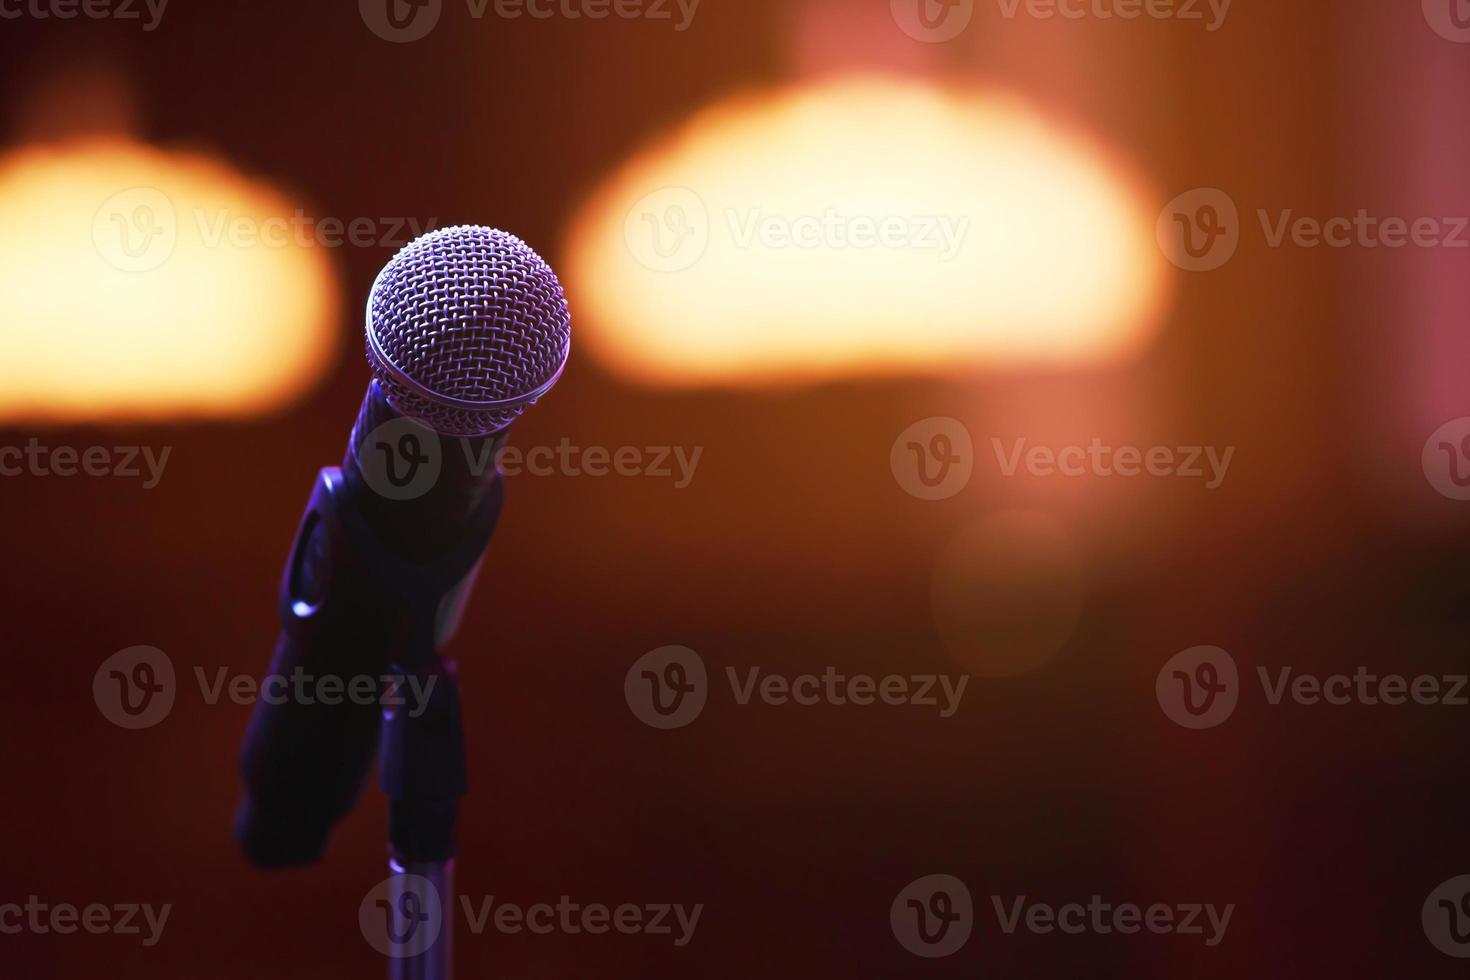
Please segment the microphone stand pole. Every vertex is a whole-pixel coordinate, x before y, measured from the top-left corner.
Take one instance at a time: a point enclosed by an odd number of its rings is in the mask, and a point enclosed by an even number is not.
[[[408,700],[385,709],[381,746],[381,785],[390,801],[389,851],[392,882],[389,899],[406,920],[405,955],[390,958],[389,980],[451,980],[454,923],[453,863],[457,850],[457,824],[459,801],[467,786],[463,733],[457,673],[454,663],[431,653],[414,664],[395,664],[395,672],[417,679],[417,691],[426,692],[425,704],[411,704]],[[414,931],[426,930],[415,942]]]

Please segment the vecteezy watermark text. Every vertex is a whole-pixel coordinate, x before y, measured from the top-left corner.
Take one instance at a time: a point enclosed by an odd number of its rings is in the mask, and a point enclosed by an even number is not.
[[[1224,24],[1233,0],[995,0],[1000,16],[1009,21],[1023,16],[1038,20],[1141,20],[1176,21],[1188,24],[1204,24],[1206,32],[1217,32]],[[893,20],[905,34],[918,41],[935,44],[953,40],[966,31],[974,16],[978,0],[889,0]]]
[[[1095,20],[1175,20],[1183,22],[1203,22],[1206,32],[1213,33],[1223,26],[1234,0],[997,0],[1003,17],[1011,20],[1021,15],[1036,19]]]
[[[68,446],[50,447],[42,445],[37,437],[31,437],[24,447],[12,446],[0,447],[0,477],[30,476],[40,478],[56,477],[67,478],[79,476],[141,479],[143,489],[152,490],[160,482],[173,448],[166,445],[159,450],[148,446],[95,446],[80,448]]]
[[[202,667],[194,667],[193,674],[201,700],[212,707],[226,700],[240,707],[262,701],[271,705],[290,703],[331,707],[346,704],[402,709],[415,719],[428,710],[438,677],[421,678],[412,674],[358,675],[313,674],[298,666],[289,674],[270,674],[259,680],[251,675],[232,675],[227,667],[216,668],[212,676]],[[178,694],[177,676],[171,659],[157,647],[135,646],[112,655],[94,672],[93,697],[103,716],[119,727],[132,730],[150,728],[162,722],[171,712]]]
[[[182,233],[192,225],[192,241],[205,249],[368,248],[399,248],[437,227],[437,219],[361,216],[349,218],[313,216],[298,207],[288,216],[236,212],[226,208],[211,210],[196,207],[181,216],[173,198],[156,187],[131,187],[112,195],[100,205],[93,218],[93,244],[99,256],[112,267],[128,273],[146,273],[165,265],[176,251]]]
[[[941,718],[949,719],[957,712],[971,677],[933,674],[887,675],[881,677],[860,673],[847,673],[830,666],[821,672],[790,676],[754,666],[741,669],[726,666],[724,673],[734,704],[743,708],[757,701],[771,707],[849,706],[863,708],[875,706],[914,707],[936,710]],[[624,697],[634,715],[652,728],[673,729],[689,725],[702,713],[711,691],[703,658],[687,647],[668,645],[640,656],[625,675]]]
[[[1254,673],[1265,703],[1273,708],[1288,703],[1304,707],[1390,707],[1419,706],[1470,707],[1470,674],[1420,674],[1380,673],[1366,666],[1358,666],[1353,672],[1322,675],[1298,671],[1290,665],[1274,667],[1258,666]],[[1232,655],[1219,647],[1204,646],[1182,651],[1167,662],[1156,679],[1156,695],[1162,711],[1175,723],[1191,729],[1212,728],[1224,723],[1233,714],[1243,693],[1239,670]]]
[[[1236,908],[1234,904],[1219,906],[1209,903],[1151,903],[1113,902],[1095,893],[1086,902],[1046,903],[1024,896],[990,895],[990,903],[999,929],[1007,936],[1023,931],[1038,935],[1061,934],[1132,935],[1141,933],[1198,937],[1211,949],[1223,941]],[[966,884],[955,876],[938,874],[919,878],[903,888],[890,906],[890,923],[896,940],[913,954],[930,959],[952,955],[965,945],[975,925],[976,907]]]
[[[676,947],[684,947],[691,941],[704,909],[703,903],[687,907],[681,903],[619,904],[613,907],[603,903],[580,903],[563,894],[556,903],[536,903],[528,905],[496,901],[495,896],[484,896],[476,903],[468,896],[461,896],[461,903],[470,931],[477,936],[490,928],[501,934],[565,935],[618,933],[628,935],[671,936]]]
[[[347,246],[363,248],[379,247],[398,248],[438,227],[438,220],[401,217],[358,217],[349,219],[311,216],[298,207],[290,217],[272,217],[263,219],[222,210],[211,212],[196,209],[194,216],[200,240],[209,248],[225,244],[238,248],[259,246],[281,248],[294,246],[336,248]]]
[[[698,264],[709,249],[716,232],[723,232],[722,245],[735,250],[773,253],[790,251],[920,253],[932,256],[939,262],[952,262],[962,249],[971,227],[971,218],[960,215],[885,213],[854,213],[831,207],[819,212],[794,214],[772,213],[761,207],[726,207],[721,221],[713,221],[704,197],[687,187],[664,187],[643,196],[629,210],[624,223],[625,244],[634,259],[654,273],[679,273]]]
[[[992,438],[992,445],[1001,473],[1007,477],[1015,476],[1023,466],[1027,473],[1039,477],[1058,475],[1071,478],[1090,477],[1167,477],[1202,480],[1207,490],[1216,490],[1223,484],[1235,452],[1235,446],[1222,450],[1212,446],[1131,446],[1111,447],[1096,437],[1086,446],[1074,445],[1057,448],[1030,444],[1023,438],[1013,440],[1008,445],[998,438]]]
[[[500,470],[507,477],[526,475],[540,478],[556,476],[601,478],[613,476],[635,478],[671,479],[674,489],[685,489],[691,484],[703,453],[703,447],[695,447],[691,450],[681,446],[637,447],[579,447],[564,437],[554,446],[536,446],[524,450],[512,445],[505,445],[496,456]]]
[[[1145,932],[1152,934],[1203,937],[1205,947],[1213,948],[1223,941],[1235,909],[1234,903],[1221,907],[1208,903],[1154,903],[1144,906],[1132,903],[1114,903],[1094,894],[1086,904],[1074,902],[1057,905],[1030,901],[1025,895],[1004,900],[999,896],[991,896],[991,902],[1002,931],[1009,935],[1021,930],[1041,935],[1057,932],[1072,935],[1089,933],[1130,935]]]
[[[686,32],[691,27],[702,0],[463,0],[469,19],[479,22],[492,13],[497,19],[508,21],[547,21],[552,19],[601,21],[613,18],[627,21],[644,20],[656,23],[671,23],[676,33]],[[359,13],[365,25],[380,38],[393,43],[410,43],[427,37],[438,25],[444,12],[445,0],[359,0]]]
[[[315,675],[298,666],[290,675],[271,674],[258,681],[253,675],[231,675],[226,667],[218,668],[210,679],[203,668],[195,667],[193,672],[204,703],[213,706],[226,698],[236,706],[248,706],[260,701],[270,705],[287,704],[335,706],[347,703],[363,706],[403,707],[409,717],[418,718],[426,711],[438,678],[432,675],[422,679],[412,674],[354,675]]]
[[[0,0],[0,20],[15,20],[26,18],[41,20],[68,20],[82,17],[93,20],[141,21],[144,32],[152,32],[159,26],[170,0]]]
[[[732,241],[738,248],[749,249],[757,245],[770,250],[793,248],[805,250],[906,250],[937,251],[940,261],[951,261],[958,254],[971,223],[969,217],[941,215],[848,215],[830,207],[824,213],[793,216],[767,214],[761,207],[742,211],[733,208],[726,211],[726,220]]]
[[[0,934],[69,935],[80,931],[95,935],[142,936],[142,946],[149,948],[158,945],[172,909],[172,904],[165,904],[156,908],[150,904],[114,904],[91,903],[81,907],[70,903],[48,903],[31,894],[23,905],[17,902],[0,904]]]
[[[828,666],[821,674],[803,674],[792,677],[777,673],[764,673],[760,667],[751,667],[742,672],[733,667],[726,667],[725,674],[736,703],[744,707],[756,699],[769,706],[830,704],[835,706],[852,705],[862,707],[876,704],[938,708],[940,718],[951,718],[957,711],[970,677],[930,674],[906,675],[889,674],[880,678],[865,674],[848,675]]]
[[[705,907],[702,903],[688,906],[682,903],[624,903],[581,902],[563,894],[554,902],[517,903],[500,900],[494,895],[475,898],[464,894],[457,903],[469,933],[478,937],[488,931],[506,935],[565,936],[619,934],[670,938],[676,947],[686,947],[693,939]],[[397,959],[420,955],[435,946],[444,930],[446,916],[456,914],[453,906],[447,909],[436,885],[423,876],[400,873],[383,881],[370,890],[359,906],[359,924],[364,938],[381,954]]]
[[[672,480],[674,489],[682,490],[691,485],[703,455],[703,447],[661,446],[582,447],[563,437],[555,446],[543,445],[523,449],[494,439],[441,439],[437,434],[412,418],[398,418],[383,424],[363,438],[357,455],[359,469],[370,488],[380,495],[395,500],[415,499],[431,491],[443,473],[445,452],[461,454],[464,470],[475,476],[485,476],[497,468],[506,477],[635,478]]]
[[[1274,251],[1290,247],[1306,250],[1321,248],[1342,249],[1470,249],[1470,215],[1404,216],[1380,215],[1362,207],[1351,215],[1319,216],[1301,215],[1291,208],[1273,210],[1257,209],[1255,215],[1264,243]],[[1155,230],[1160,249],[1176,265],[1188,271],[1204,272],[1222,268],[1235,254],[1246,230],[1234,198],[1221,189],[1203,186],[1180,195],[1163,207]]]
[[[1096,437],[1085,444],[1054,446],[1034,444],[1024,437],[1008,439],[991,437],[991,447],[999,474],[1010,479],[1024,472],[1036,478],[1162,478],[1199,480],[1207,490],[1217,490],[1224,482],[1236,452],[1235,448],[1200,445],[1111,445]],[[953,418],[932,417],[913,424],[898,435],[890,449],[890,468],[896,482],[904,491],[921,500],[936,501],[956,496],[970,483],[975,467],[975,445],[967,426]]]

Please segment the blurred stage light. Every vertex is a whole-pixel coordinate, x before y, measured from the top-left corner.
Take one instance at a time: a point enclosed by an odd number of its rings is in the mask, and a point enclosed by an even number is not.
[[[569,270],[584,346],[625,376],[656,385],[745,385],[873,374],[928,373],[988,366],[1089,363],[1126,356],[1152,336],[1163,305],[1165,277],[1153,232],[1157,209],[1102,150],[1058,128],[1018,101],[895,79],[852,76],[721,104],[701,112],[674,137],[639,155],[608,181],[577,217],[570,238]]]
[[[338,344],[336,286],[323,248],[291,228],[293,209],[282,196],[211,158],[166,152],[119,138],[26,147],[0,158],[0,420],[71,421],[247,416],[277,408],[298,396],[320,375]]]

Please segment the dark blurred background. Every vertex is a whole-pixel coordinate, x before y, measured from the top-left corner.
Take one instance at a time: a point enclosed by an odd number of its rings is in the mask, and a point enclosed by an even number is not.
[[[704,0],[687,31],[653,19],[474,19],[454,0],[427,38],[399,45],[375,36],[354,4],[172,0],[154,31],[122,19],[0,19],[0,257],[51,264],[52,279],[0,275],[0,379],[88,360],[70,383],[83,394],[133,374],[145,391],[192,377],[195,342],[125,333],[185,290],[116,285],[22,202],[51,199],[45,160],[70,161],[86,224],[106,196],[149,181],[108,172],[122,145],[208,159],[314,216],[490,224],[517,232],[562,271],[574,317],[574,358],[558,388],[514,429],[515,445],[702,448],[694,479],[513,475],[504,516],[458,640],[472,769],[457,887],[509,902],[705,903],[695,940],[681,948],[655,936],[458,935],[464,977],[962,976],[1027,977],[1452,976],[1462,968],[1427,938],[1420,909],[1439,883],[1470,870],[1461,764],[1466,707],[1268,704],[1255,669],[1443,676],[1466,670],[1464,544],[1470,504],[1438,492],[1420,457],[1438,427],[1469,412],[1466,252],[1449,247],[1271,247],[1255,216],[1470,215],[1464,104],[1470,48],[1436,31],[1418,4],[1237,2],[1217,31],[1180,19],[1037,18],[980,2],[965,34],[938,45],[905,36],[885,1]],[[195,333],[273,331],[228,359],[266,394],[162,402],[36,394],[0,403],[0,445],[172,447],[161,481],[26,474],[1,479],[11,681],[2,687],[7,751],[0,901],[174,905],[160,943],[113,935],[1,935],[0,974],[9,977],[365,977],[384,969],[357,927],[358,902],[385,874],[383,798],[371,787],[318,867],[268,875],[246,865],[229,834],[246,707],[204,702],[194,672],[260,675],[276,635],[277,578],[316,469],[339,461],[366,380],[359,311],[390,244],[303,249],[187,280],[205,296],[184,320]],[[614,172],[722,99],[821,84],[855,70],[947,91],[1002,92],[1120,163],[1150,247],[1158,209],[1194,187],[1222,188],[1239,208],[1240,248],[1221,268],[1191,273],[1152,253],[1149,324],[1117,355],[1017,361],[943,348],[925,363],[823,370],[769,382],[736,366],[707,385],[627,370],[612,352],[636,331],[588,293],[613,276],[573,233]],[[955,716],[916,706],[736,704],[724,669],[821,674],[829,665],[846,674],[972,674]],[[1226,480],[1002,475],[991,440],[1235,448]],[[1211,949],[1198,936],[1003,933],[990,896],[1057,904],[1234,902],[1227,938]],[[975,900],[975,934],[953,957],[922,960],[894,939],[888,908],[908,882],[938,872],[965,880]],[[683,730],[648,728],[623,699],[624,674],[646,652],[673,643],[698,651],[712,677],[708,708]],[[1186,730],[1161,711],[1154,682],[1171,656],[1205,643],[1229,650],[1243,678],[1239,709],[1218,728]],[[126,732],[100,712],[90,686],[103,660],[135,644],[165,650],[180,675],[177,704],[160,725]],[[948,500],[919,500],[889,466],[895,438],[929,417],[956,418],[973,437],[974,477]],[[292,347],[294,381],[274,391],[272,358]],[[892,336],[925,345],[922,322],[892,322]],[[914,183],[930,181],[925,148],[914,148]],[[113,343],[136,355],[92,364]]]

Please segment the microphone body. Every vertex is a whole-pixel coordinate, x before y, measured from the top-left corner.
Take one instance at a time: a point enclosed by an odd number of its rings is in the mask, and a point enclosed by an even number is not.
[[[375,280],[367,304],[366,354],[373,376],[341,466],[323,469],[317,477],[280,584],[281,633],[244,740],[241,763],[245,791],[236,817],[236,838],[249,860],[266,868],[307,863],[319,858],[334,826],[355,805],[377,754],[382,786],[392,801],[389,835],[396,855],[410,862],[447,862],[455,850],[455,814],[466,783],[457,671],[438,652],[452,635],[500,515],[504,485],[495,460],[510,424],[556,384],[570,354],[570,316],[561,286],[551,268],[520,238],[488,227],[458,226],[426,234],[397,253]],[[380,704],[374,695],[385,676],[400,678],[395,696]],[[272,682],[294,693],[283,697],[264,696]]]
[[[442,436],[397,414],[375,381],[368,391],[343,464],[320,471],[283,573],[279,595],[280,635],[267,673],[320,691],[324,678],[351,696],[330,699],[294,696],[258,700],[241,755],[246,790],[237,819],[237,838],[252,863],[270,867],[310,863],[319,857],[334,826],[357,802],[379,748],[384,708],[458,717],[458,704],[437,705],[433,696],[448,697],[453,678],[436,668],[437,653],[452,635],[500,514],[504,484],[494,460],[505,433],[480,438]],[[421,494],[394,501],[373,489],[374,453],[404,474],[436,457],[442,466],[433,486]],[[416,457],[403,459],[399,445],[379,435],[396,427],[417,430]],[[428,843],[417,850],[453,851],[452,826],[440,844]],[[379,694],[390,676],[399,684],[380,704]],[[396,748],[384,754],[385,761],[402,757]],[[426,705],[410,700],[427,693]],[[385,780],[396,768],[384,765]]]

